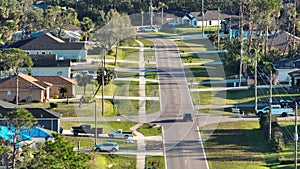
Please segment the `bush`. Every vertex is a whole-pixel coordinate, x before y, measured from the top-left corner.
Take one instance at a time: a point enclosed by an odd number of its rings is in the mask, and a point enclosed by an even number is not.
[[[55,99],[59,99],[59,96],[60,95],[56,94],[52,97]]]
[[[50,108],[57,108],[58,106],[58,104],[56,103],[50,103]]]
[[[86,96],[82,96],[82,97],[81,100],[82,98],[82,103],[92,103],[96,100],[95,99],[92,95],[84,95]]]

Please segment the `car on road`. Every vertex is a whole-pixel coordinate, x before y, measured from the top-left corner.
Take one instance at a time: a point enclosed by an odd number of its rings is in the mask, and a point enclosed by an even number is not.
[[[193,117],[192,113],[189,112],[185,112],[183,115],[183,121],[193,121]]]
[[[101,144],[97,144],[93,146],[93,150],[95,151],[102,152],[100,151],[114,152],[119,151],[119,145],[117,143],[113,142],[105,142]]]

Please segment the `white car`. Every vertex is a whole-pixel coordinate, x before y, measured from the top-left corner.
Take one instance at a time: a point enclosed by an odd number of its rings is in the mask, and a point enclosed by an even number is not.
[[[154,27],[145,27],[140,30],[143,32],[158,32],[158,29]]]

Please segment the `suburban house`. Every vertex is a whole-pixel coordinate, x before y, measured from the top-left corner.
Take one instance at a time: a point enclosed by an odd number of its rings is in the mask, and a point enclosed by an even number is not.
[[[217,26],[221,24],[221,20],[222,21],[226,18],[232,17],[222,11],[214,10],[210,10],[212,11],[207,11],[204,13],[204,17],[202,16],[202,12],[191,12],[187,14],[182,18],[182,22],[183,24],[187,24],[190,26],[198,27],[207,26]],[[205,21],[202,23],[203,19]]]
[[[300,38],[291,34],[291,33],[285,31],[281,31],[269,37],[268,41],[268,45],[270,48],[274,48],[279,50],[283,53],[281,54],[288,54],[288,53],[291,49],[293,46],[295,41],[295,47],[300,46]]]
[[[43,35],[36,37],[32,37],[28,38],[18,41],[8,47],[13,48],[19,48],[25,51],[28,55],[33,54],[39,55],[42,54],[42,55],[47,54],[55,54],[60,59],[69,59],[72,61],[86,61],[87,57],[87,50],[86,46],[84,42],[79,42],[65,41],[59,38],[54,36],[50,33],[44,33]]]
[[[24,102],[41,101],[45,101],[51,98],[59,97],[60,95],[59,91],[62,86],[66,87],[68,91],[65,93],[65,97],[75,97],[75,83],[73,80],[60,76],[34,76],[34,77],[24,74],[20,73],[18,76],[18,88],[19,100]],[[15,101],[17,84],[17,76],[14,76],[3,81],[0,85],[0,100],[11,101]]]
[[[37,122],[37,126],[38,126],[42,128],[56,132],[60,133],[60,119],[62,115],[53,111],[44,109],[42,108],[25,108],[36,118]],[[7,114],[7,113],[12,111],[14,107],[5,107],[1,104],[6,102],[0,100],[1,105],[0,108],[0,116],[1,114],[0,120],[0,124],[3,126],[7,126],[7,122],[5,118],[4,118]],[[16,106],[19,107],[20,109],[20,106]],[[5,104],[3,105],[8,105],[6,104]]]
[[[297,75],[296,73],[294,74],[290,72],[294,72],[300,70],[300,56],[295,56],[295,57],[283,59],[275,62],[273,63],[276,74],[278,77],[279,82],[289,82],[287,83],[293,82],[290,80],[292,80],[290,75],[292,75],[296,76]]]
[[[33,62],[33,66],[30,68],[30,72],[27,71],[27,67],[24,66],[19,68],[19,72],[33,76],[62,76],[68,78],[70,78],[71,74],[71,61],[68,59],[59,60],[56,54],[38,54],[40,55],[34,54],[30,54],[29,56],[31,57]]]
[[[291,83],[290,83],[292,88],[295,88],[300,89],[300,70],[298,70],[288,73],[290,77],[291,81]]]

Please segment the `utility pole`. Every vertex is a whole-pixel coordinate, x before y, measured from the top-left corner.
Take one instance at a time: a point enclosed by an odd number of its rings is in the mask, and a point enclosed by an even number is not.
[[[152,14],[153,16],[152,11],[153,13],[152,8],[152,0],[150,0],[150,9],[149,7],[150,13],[150,24],[152,28],[153,24],[153,21]]]
[[[202,0],[202,37],[204,37],[204,0]]]
[[[270,94],[269,109],[269,143],[271,142],[272,136],[272,80],[273,82],[272,75],[272,71],[270,71]]]
[[[94,114],[95,122],[95,134],[94,132],[95,136],[94,141],[96,143],[94,143],[96,146],[97,142],[97,101],[95,97],[95,105],[94,109],[95,115]]]
[[[255,112],[257,112],[257,52],[255,49],[255,65],[254,80],[255,94]]]
[[[297,146],[298,136],[297,121],[297,116],[298,112],[297,114],[298,105],[296,101],[295,102],[295,130],[294,139],[295,143],[294,148],[294,161],[295,159],[294,164],[294,168],[297,169]]]
[[[239,76],[239,82],[238,86],[240,87],[241,85],[242,77],[243,61],[243,4],[241,1],[239,17],[240,17],[240,39],[241,43],[240,54],[240,61]]]
[[[217,42],[217,50],[219,51],[220,37],[220,29],[219,31],[220,25],[220,7],[218,7],[218,30],[217,28],[218,33],[217,31],[218,35],[217,33],[218,36],[217,39],[218,37]]]
[[[106,76],[106,73],[104,67],[104,63],[102,60],[102,80],[101,78],[102,84],[102,117],[104,117],[104,76]]]

